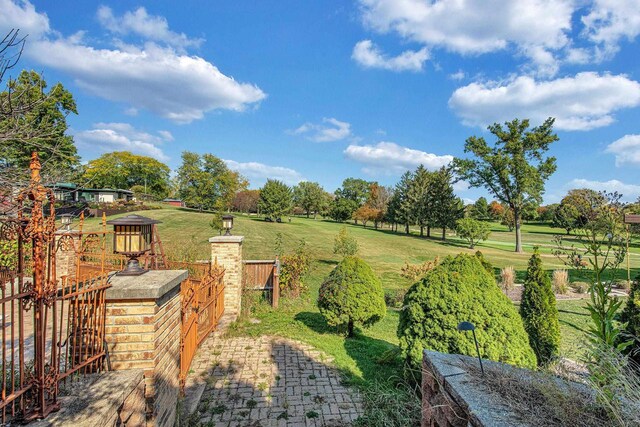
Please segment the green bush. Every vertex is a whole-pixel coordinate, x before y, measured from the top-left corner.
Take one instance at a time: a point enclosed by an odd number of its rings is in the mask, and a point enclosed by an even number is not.
[[[495,278],[495,274],[493,265],[485,258],[482,252],[478,250],[478,251],[475,252],[475,255],[478,259],[483,267],[491,276]]]
[[[558,355],[560,340],[560,334],[556,301],[548,274],[543,270],[540,256],[536,248],[529,261],[520,307],[520,311],[525,329],[529,336],[529,342],[535,353],[539,366],[544,366]]]
[[[323,282],[319,290],[318,307],[329,325],[342,328],[346,327],[347,335],[352,337],[355,324],[368,327],[382,319],[386,313],[384,294],[380,280],[367,263],[356,257],[347,256],[342,260]]]
[[[343,256],[356,256],[359,250],[359,246],[357,240],[348,233],[346,226],[343,226],[337,235],[335,236],[334,241],[333,253],[338,254]]]
[[[490,227],[488,223],[471,218],[461,218],[456,223],[456,232],[459,237],[465,240],[469,243],[469,248],[473,249],[478,242],[485,240],[488,238],[491,232]]]
[[[623,340],[633,339],[633,343],[627,349],[627,350],[636,363],[640,365],[640,274],[632,283],[629,296],[625,307],[621,313],[620,318],[621,322],[626,323]]]
[[[534,367],[536,363],[535,355],[529,345],[528,338],[517,310],[496,284],[495,279],[483,266],[477,256],[461,254],[454,258],[450,256],[409,289],[405,297],[398,328],[399,345],[403,354],[412,369],[420,369],[424,349],[454,354],[477,355],[472,334],[458,331],[456,326],[462,321],[468,321],[475,324],[481,357],[525,367]]]

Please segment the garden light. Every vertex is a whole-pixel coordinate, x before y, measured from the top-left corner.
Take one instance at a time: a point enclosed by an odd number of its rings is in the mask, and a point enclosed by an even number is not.
[[[130,258],[125,269],[117,273],[118,275],[129,276],[140,275],[148,271],[140,267],[138,257],[151,250],[151,243],[153,239],[153,225],[161,222],[138,215],[132,214],[113,220],[107,221],[107,224],[114,225],[113,249],[114,253],[122,254]]]
[[[460,331],[472,331],[476,349],[481,370],[482,375],[484,376],[484,371],[482,361],[479,350],[479,347],[475,332],[475,327],[472,323],[464,321],[458,324],[457,329]]]
[[[231,230],[233,227],[233,222],[234,216],[232,215],[223,215],[222,218],[223,225],[223,229],[225,229],[225,236],[231,236]]]

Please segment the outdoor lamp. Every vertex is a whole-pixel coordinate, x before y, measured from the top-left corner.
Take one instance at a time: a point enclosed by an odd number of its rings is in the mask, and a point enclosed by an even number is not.
[[[73,218],[72,214],[66,213],[60,215],[61,222],[64,227],[65,231],[70,231],[70,229],[72,222]]]
[[[460,331],[472,331],[476,349],[478,357],[482,375],[484,376],[484,371],[481,357],[480,355],[478,343],[475,332],[475,327],[472,323],[464,321],[458,324],[457,329]]]
[[[138,257],[149,251],[153,240],[153,225],[162,222],[138,215],[132,214],[106,222],[114,226],[113,249],[114,253],[122,254],[128,257],[129,260],[125,269],[117,273],[118,275],[129,276],[140,275],[148,271],[140,267]]]
[[[233,227],[233,222],[234,216],[232,215],[223,215],[222,217],[223,229],[225,229],[225,236],[231,236],[231,230]]]

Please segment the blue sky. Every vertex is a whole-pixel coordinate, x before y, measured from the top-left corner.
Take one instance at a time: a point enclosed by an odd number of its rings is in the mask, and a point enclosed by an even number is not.
[[[548,183],[545,202],[557,202],[570,187],[585,187],[621,191],[629,201],[640,197],[640,50],[640,0],[495,0],[473,1],[466,0],[216,1],[93,2],[0,0],[0,31],[16,28],[30,35],[20,67],[42,71],[49,84],[60,81],[76,96],[79,113],[68,120],[84,161],[106,152],[124,150],[150,155],[178,168],[181,150],[214,153],[249,178],[255,188],[271,177],[293,184],[300,180],[318,181],[331,192],[347,177],[354,176],[393,185],[403,171],[423,163],[432,170],[463,154],[464,139],[474,134],[490,138],[485,125],[517,117],[530,119],[535,126],[549,116],[557,117],[556,128],[560,139],[549,152],[558,158],[558,170]],[[458,194],[469,201],[487,193],[482,189],[466,189],[459,184]]]

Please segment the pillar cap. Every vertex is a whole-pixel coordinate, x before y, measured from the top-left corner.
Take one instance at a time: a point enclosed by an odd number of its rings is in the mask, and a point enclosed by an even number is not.
[[[217,236],[209,238],[209,242],[212,243],[242,243],[244,239],[244,236]]]

